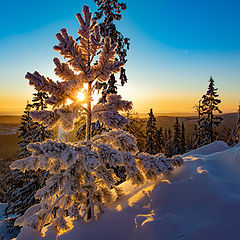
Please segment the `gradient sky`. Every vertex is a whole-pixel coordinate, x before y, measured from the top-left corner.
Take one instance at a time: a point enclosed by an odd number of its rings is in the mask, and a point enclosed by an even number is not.
[[[118,90],[124,98],[133,101],[135,110],[139,112],[148,112],[151,107],[155,113],[188,113],[193,112],[193,106],[207,90],[209,77],[212,75],[222,100],[221,107],[224,113],[237,111],[240,98],[240,17],[239,13],[240,7],[240,0],[150,0],[146,1],[134,0],[126,0],[127,8],[121,21],[117,24],[120,30],[125,36],[129,36],[131,44],[126,67],[129,80],[127,84]],[[0,20],[1,24],[0,39],[0,114],[21,114],[27,100],[31,100],[33,91],[24,77],[27,71],[32,72],[36,70],[46,76],[56,79],[53,73],[54,67],[52,59],[59,54],[53,51],[53,46],[58,43],[54,35],[63,27],[67,28],[69,33],[75,38],[77,37],[78,22],[75,17],[76,12],[81,12],[83,4],[88,4],[93,12],[96,7],[93,0],[71,0],[65,1],[27,0],[19,1],[15,0],[1,2],[1,9]]]

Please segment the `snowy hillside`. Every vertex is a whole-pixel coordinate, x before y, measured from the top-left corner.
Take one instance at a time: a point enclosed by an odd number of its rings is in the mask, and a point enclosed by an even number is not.
[[[157,184],[148,183],[141,188],[137,188],[128,182],[123,183],[122,187],[126,195],[114,208],[105,209],[104,214],[100,216],[100,220],[89,223],[77,221],[73,230],[58,237],[58,239],[65,240],[70,240],[81,239],[88,240],[96,239],[101,240],[120,239],[158,239],[171,240],[176,239],[183,240],[211,240],[215,239],[222,240],[233,240],[240,239],[240,230],[239,226],[240,218],[240,145],[230,148],[223,142],[215,142],[211,144],[198,149],[184,155],[185,162],[183,166],[174,170],[173,175],[167,179],[160,179]],[[38,232],[33,229],[24,227],[17,239],[20,240],[33,240],[43,239]],[[51,240],[56,239],[56,233],[53,229],[49,229],[46,233],[45,239]]]

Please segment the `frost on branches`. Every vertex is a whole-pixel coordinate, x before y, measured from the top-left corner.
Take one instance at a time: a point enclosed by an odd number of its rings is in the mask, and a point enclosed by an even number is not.
[[[47,101],[52,106],[52,110],[34,111],[32,117],[52,128],[57,124],[61,125],[64,130],[71,130],[75,121],[84,114],[86,115],[86,136],[85,141],[78,143],[69,143],[61,141],[48,140],[42,143],[34,143],[27,145],[31,155],[26,158],[15,161],[10,167],[21,171],[42,169],[49,172],[50,176],[45,186],[37,191],[35,197],[41,202],[29,208],[24,215],[16,220],[16,224],[21,226],[25,225],[33,227],[41,232],[43,227],[51,224],[60,231],[69,230],[69,220],[81,218],[85,221],[90,221],[98,218],[99,213],[103,212],[103,207],[117,200],[122,192],[116,185],[119,180],[113,169],[119,167],[125,167],[127,178],[135,184],[139,185],[148,180],[154,180],[160,175],[170,173],[175,166],[180,166],[183,162],[182,157],[176,156],[170,159],[161,154],[151,155],[143,153],[139,154],[135,137],[121,130],[128,122],[124,116],[120,115],[119,111],[127,111],[132,109],[132,103],[124,100],[118,95],[107,95],[107,103],[102,103],[92,106],[92,96],[97,83],[107,81],[110,74],[118,72],[124,63],[115,59],[116,45],[107,37],[102,41],[96,21],[94,21],[88,7],[83,6],[83,15],[77,14],[77,18],[80,24],[80,44],[79,46],[64,28],[57,36],[60,45],[53,47],[68,61],[61,64],[58,59],[53,60],[56,65],[55,74],[64,80],[56,82],[37,73],[29,74],[25,76],[38,91],[48,92],[50,96]],[[113,130],[91,137],[91,131],[92,120],[97,120]],[[85,94],[85,99],[80,101],[77,97],[78,92],[82,91],[84,82],[88,87]],[[73,102],[67,106],[68,99]],[[97,53],[99,57],[93,62]]]
[[[11,166],[12,170],[16,168],[22,171],[37,169],[43,169],[50,172],[50,177],[45,186],[36,193],[35,197],[41,200],[40,204],[34,205],[26,211],[24,216],[20,217],[15,224],[30,226],[40,231],[46,224],[52,224],[59,230],[67,230],[69,227],[66,220],[68,216],[73,220],[77,218],[81,218],[87,221],[98,218],[98,214],[102,212],[103,206],[116,201],[120,189],[116,185],[118,178],[112,168],[125,165],[127,178],[134,184],[140,185],[146,180],[154,180],[159,176],[163,174],[168,174],[173,170],[175,166],[179,166],[184,163],[180,156],[175,156],[170,159],[165,157],[163,154],[151,155],[145,153],[135,154],[138,150],[136,144],[136,140],[132,135],[127,134],[120,130],[112,130],[101,135],[95,137],[90,141],[74,144],[49,140],[43,143],[37,143],[29,144],[28,149],[33,153],[30,157],[16,161]]]
[[[87,6],[83,6],[83,15],[79,14],[75,14],[80,24],[80,28],[78,31],[80,38],[79,44],[74,40],[72,36],[69,36],[66,29],[62,29],[56,36],[59,41],[59,45],[54,47],[54,50],[58,51],[63,58],[68,61],[65,63],[61,63],[59,59],[55,57],[54,62],[56,66],[55,73],[62,81],[55,82],[48,78],[43,76],[37,72],[32,73],[27,73],[26,77],[31,85],[38,91],[48,92],[50,96],[46,102],[54,108],[51,112],[46,110],[33,112],[32,116],[34,120],[45,123],[51,130],[56,124],[60,124],[64,130],[69,131],[73,129],[74,122],[78,120],[82,114],[86,114],[88,116],[88,120],[91,120],[91,115],[95,113],[91,109],[92,94],[99,83],[106,82],[111,74],[119,72],[124,63],[123,61],[117,61],[115,58],[117,45],[111,41],[110,37],[105,37],[103,42],[99,30],[96,20],[92,20],[92,14]],[[78,100],[77,95],[83,88],[83,84],[87,84],[88,86],[85,99],[81,101]],[[116,108],[110,108],[108,110],[108,115],[116,115]],[[103,110],[101,107],[96,107],[98,110],[98,114],[106,108],[105,105]],[[105,121],[106,117],[101,117],[101,121]],[[68,100],[72,100],[71,104],[67,104]],[[114,97],[109,96],[114,102]],[[119,121],[123,121],[120,117]],[[107,125],[108,123],[103,122]],[[118,101],[122,100],[116,99]]]

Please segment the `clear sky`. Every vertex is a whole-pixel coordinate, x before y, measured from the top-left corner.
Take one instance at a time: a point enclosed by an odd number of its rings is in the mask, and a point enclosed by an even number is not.
[[[240,23],[240,0],[150,0],[146,1],[138,0],[126,0],[127,8],[123,15],[121,22],[117,23],[120,31],[126,36],[130,37],[131,44],[126,67],[129,80],[125,86],[118,89],[125,99],[132,100],[136,111],[141,112],[148,112],[151,107],[155,113],[188,113],[193,112],[192,107],[201,97],[206,92],[210,75],[212,75],[222,100],[221,108],[225,113],[237,111],[240,98],[240,33],[239,29]],[[20,1],[15,0],[1,2],[0,24],[1,22],[0,42],[0,114],[21,114],[27,100],[31,100],[32,89],[24,77],[27,72],[39,71],[43,75],[56,79],[53,74],[54,66],[51,60],[59,54],[53,51],[53,46],[58,43],[54,35],[64,26],[73,37],[77,37],[78,22],[75,17],[76,12],[81,12],[83,4],[89,5],[92,11],[96,8],[93,0],[70,0],[66,1],[26,0]]]

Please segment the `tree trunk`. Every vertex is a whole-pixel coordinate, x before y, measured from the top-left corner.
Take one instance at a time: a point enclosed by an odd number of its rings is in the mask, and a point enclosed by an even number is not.
[[[91,138],[91,83],[88,83],[87,98],[87,107],[88,113],[87,111],[86,127],[86,140],[90,140]]]
[[[210,120],[210,140],[212,144],[213,141],[213,114],[211,111]]]

